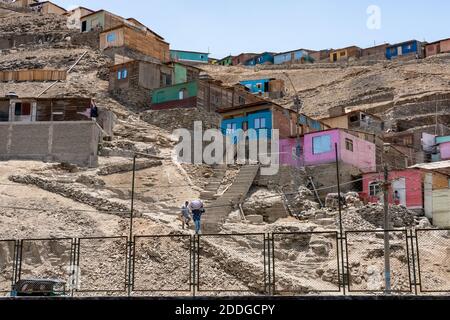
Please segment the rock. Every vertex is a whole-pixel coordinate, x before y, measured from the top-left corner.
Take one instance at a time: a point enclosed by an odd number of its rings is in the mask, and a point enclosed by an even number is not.
[[[249,223],[256,224],[260,224],[264,223],[264,217],[261,215],[246,215],[246,219]]]

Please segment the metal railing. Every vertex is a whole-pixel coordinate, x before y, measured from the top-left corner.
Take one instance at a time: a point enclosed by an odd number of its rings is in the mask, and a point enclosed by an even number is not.
[[[385,294],[384,251],[384,236],[389,235],[391,277],[392,287],[389,293],[395,295],[450,294],[450,229],[421,229],[417,230],[378,230],[346,231],[342,236],[337,232],[304,232],[245,234],[168,235],[136,236],[131,240],[127,237],[107,237],[7,240],[0,241],[0,294],[5,295],[11,292],[18,281],[47,280],[51,279],[65,282],[68,296],[112,295],[117,296],[140,295],[182,295],[186,296],[209,295],[328,295]]]

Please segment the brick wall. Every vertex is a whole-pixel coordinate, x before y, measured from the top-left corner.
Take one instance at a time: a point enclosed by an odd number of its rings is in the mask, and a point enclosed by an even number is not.
[[[0,160],[11,160],[18,159],[57,162],[67,162],[82,166],[93,167],[97,166],[97,157],[98,145],[100,138],[100,130],[96,123],[89,121],[82,122],[56,122],[12,123],[0,123]]]

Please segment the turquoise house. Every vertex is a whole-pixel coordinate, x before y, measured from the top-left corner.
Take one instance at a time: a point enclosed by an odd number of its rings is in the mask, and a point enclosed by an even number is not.
[[[272,110],[263,110],[251,113],[250,113],[245,116],[236,118],[222,120],[221,125],[221,129],[223,134],[231,137],[234,139],[234,143],[238,142],[237,130],[242,130],[253,129],[249,135],[249,140],[259,139],[262,138],[271,139],[272,135]],[[261,130],[268,130],[265,132]]]
[[[170,55],[172,60],[175,61],[187,62],[202,63],[208,63],[209,55],[209,53],[196,52],[192,51],[172,50],[170,50]]]

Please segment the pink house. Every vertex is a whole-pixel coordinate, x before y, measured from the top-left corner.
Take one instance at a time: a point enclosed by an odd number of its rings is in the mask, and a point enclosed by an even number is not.
[[[421,170],[413,169],[405,169],[407,170],[393,171],[389,173],[389,179],[391,186],[389,193],[389,202],[392,204],[397,204],[402,205],[412,210],[417,209],[423,209],[424,205],[423,186],[423,173]],[[372,203],[378,203],[382,198],[382,193],[383,191],[380,183],[384,181],[384,173],[370,173],[363,176],[363,195]]]
[[[376,171],[376,147],[373,143],[366,141],[348,133],[343,129],[331,129],[318,132],[306,134],[300,139],[300,151],[297,150],[297,139],[285,139],[280,141],[280,164],[296,166],[312,166],[335,163],[336,159],[335,146],[337,144],[339,161],[353,166],[359,169],[364,173]],[[300,152],[300,161],[295,155]]]

